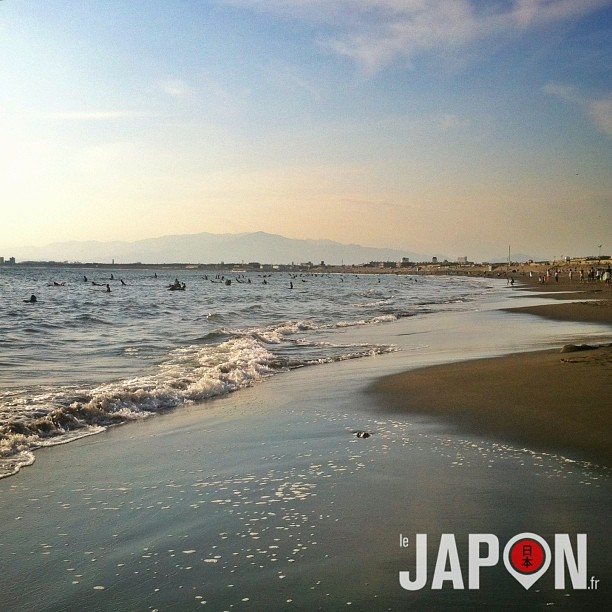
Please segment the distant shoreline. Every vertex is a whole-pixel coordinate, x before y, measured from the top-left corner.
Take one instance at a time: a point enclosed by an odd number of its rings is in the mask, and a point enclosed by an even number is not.
[[[188,263],[184,262],[156,263],[131,262],[127,263],[34,261],[8,262],[0,263],[0,269],[45,268],[67,268],[82,269],[86,268],[119,269],[186,269],[207,271],[250,272],[297,272],[317,274],[358,274],[415,275],[421,276],[438,275],[512,279],[519,285],[535,286],[539,290],[557,290],[561,287],[566,288],[571,284],[579,290],[589,286],[586,282],[579,284],[577,277],[580,270],[586,271],[591,267],[604,271],[612,264],[612,260],[603,257],[599,259],[579,259],[568,262],[502,263],[491,263],[419,262],[400,264],[393,262],[373,262],[366,264],[339,265],[335,264],[316,265],[309,262],[300,264],[281,264],[250,262]],[[547,283],[537,284],[538,276],[542,276],[550,269],[559,270],[561,277],[559,282],[552,281],[552,276]],[[575,278],[569,283],[568,272],[571,268],[575,273]]]

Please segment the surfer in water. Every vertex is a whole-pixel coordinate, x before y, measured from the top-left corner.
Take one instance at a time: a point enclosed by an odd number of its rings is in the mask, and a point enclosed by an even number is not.
[[[181,282],[176,278],[173,284],[171,284],[168,288],[171,290],[185,290],[186,288],[186,284]]]
[[[30,303],[32,304],[37,302],[37,298],[33,293],[30,298],[27,300],[23,300],[24,303]]]

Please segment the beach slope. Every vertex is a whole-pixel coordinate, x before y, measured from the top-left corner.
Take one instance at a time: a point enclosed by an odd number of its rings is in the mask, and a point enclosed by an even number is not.
[[[612,346],[608,345],[574,352],[542,351],[435,366],[386,377],[374,383],[370,390],[378,394],[382,406],[388,410],[437,416],[454,423],[460,428],[485,436],[492,436],[504,441],[527,445],[536,450],[551,450],[575,457],[612,465]]]

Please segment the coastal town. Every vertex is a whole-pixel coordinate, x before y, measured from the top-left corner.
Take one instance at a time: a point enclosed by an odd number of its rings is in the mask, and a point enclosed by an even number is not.
[[[361,264],[341,265],[307,262],[283,264],[272,264],[256,262],[182,263],[171,263],[155,264],[138,262],[125,263],[31,261],[16,262],[14,257],[7,258],[0,257],[0,267],[31,268],[42,268],[135,269],[176,270],[185,269],[219,273],[271,273],[278,272],[320,274],[385,274],[408,275],[450,275],[507,278],[509,283],[525,278],[536,279],[543,284],[569,283],[576,282],[584,283],[603,282],[609,285],[612,281],[612,257],[605,255],[597,257],[580,257],[549,261],[511,261],[490,263],[486,262],[476,263],[463,258],[453,262],[446,260],[439,261],[434,257],[430,262],[413,262],[405,258],[400,261],[373,261]]]

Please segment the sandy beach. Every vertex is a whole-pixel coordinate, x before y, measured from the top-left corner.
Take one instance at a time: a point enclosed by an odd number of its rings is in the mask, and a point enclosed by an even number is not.
[[[589,350],[562,353],[558,350],[518,354],[506,357],[471,361],[420,369],[382,379],[373,386],[373,390],[383,395],[387,408],[448,419],[458,427],[483,436],[493,436],[500,440],[567,454],[612,465],[612,345]]]
[[[388,409],[431,415],[448,420],[460,428],[483,435],[490,435],[502,440],[569,454],[612,465],[612,345],[593,346],[575,352],[570,348],[517,354],[491,359],[475,360],[420,369],[382,379],[372,386],[372,391],[380,393]],[[516,289],[530,295],[549,298],[551,303],[503,309],[521,315],[534,315],[554,320],[609,324],[612,329],[612,299],[605,299],[612,295],[612,286],[602,283],[592,284],[564,281],[557,283],[539,283],[536,277],[523,276]]]
[[[553,568],[528,592],[506,570],[502,561],[481,571],[480,590],[429,587],[440,534],[455,533],[467,588],[467,533],[494,533],[502,545],[515,535],[529,530],[553,541],[554,533],[589,534],[588,575],[603,579],[609,570],[610,448],[609,405],[612,346],[574,352],[530,350],[555,345],[560,334],[570,334],[578,345],[608,336],[603,321],[578,326],[496,308],[529,301],[517,286],[494,295],[492,305],[463,303],[441,306],[449,309],[420,317],[407,317],[388,325],[342,330],[345,339],[403,343],[401,352],[295,370],[244,390],[56,447],[36,451],[36,463],[0,482],[0,551],[6,561],[0,579],[4,609],[14,612],[44,611],[189,610],[457,610],[602,609],[609,600],[609,586],[596,590],[555,589]],[[428,532],[429,577],[426,588],[411,593],[399,586],[398,571],[414,571],[415,547],[400,547],[400,537]],[[574,304],[552,299],[550,307]],[[369,438],[357,438],[356,431],[369,431]],[[517,351],[509,357],[482,358]]]
[[[569,321],[596,322],[601,323],[612,324],[612,300],[605,300],[593,299],[588,301],[572,302],[566,302],[533,306],[525,306],[514,309],[506,309],[510,312],[532,314],[545,317],[551,319]]]

